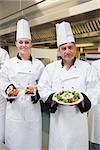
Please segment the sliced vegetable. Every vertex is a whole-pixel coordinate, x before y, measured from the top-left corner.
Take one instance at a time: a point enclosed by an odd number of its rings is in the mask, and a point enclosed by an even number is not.
[[[60,101],[64,103],[72,103],[78,101],[80,98],[80,94],[82,94],[78,91],[72,91],[66,90],[68,91],[62,91],[56,94],[54,97],[57,101]]]

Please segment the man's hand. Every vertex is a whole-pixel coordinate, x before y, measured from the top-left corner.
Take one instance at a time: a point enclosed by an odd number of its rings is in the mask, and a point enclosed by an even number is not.
[[[84,93],[80,93],[83,95],[84,100],[78,104],[77,105],[81,113],[88,112],[91,107],[91,102],[88,98]]]
[[[57,109],[58,105],[58,103],[52,100],[52,98],[54,94],[53,92],[48,98],[46,102],[45,102],[48,108],[50,113],[55,113]]]

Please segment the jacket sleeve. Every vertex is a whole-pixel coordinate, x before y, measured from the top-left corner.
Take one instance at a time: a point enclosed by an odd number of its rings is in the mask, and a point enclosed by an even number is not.
[[[38,89],[41,99],[45,102],[52,93],[54,93],[53,89],[52,88],[52,79],[51,78],[53,74],[52,69],[53,71],[53,68],[49,69],[48,70],[48,66],[46,66],[42,74],[37,87],[38,87]]]
[[[1,69],[3,65],[9,58],[8,52],[5,50],[0,48],[0,61]]]
[[[0,72],[0,86],[2,95],[5,97],[5,92],[8,86],[12,84],[9,78],[9,73],[8,68],[6,64],[7,63],[5,63],[2,68]]]
[[[4,50],[4,52],[2,58],[3,63],[4,62],[9,59],[9,57],[8,52]]]
[[[96,96],[97,94],[97,99],[100,104],[100,59],[92,62],[92,67],[93,65],[94,69],[96,69],[97,74],[98,78],[99,81],[97,83],[95,88],[95,92],[93,93],[96,93],[95,98],[96,100]]]
[[[86,80],[86,86],[87,84],[86,89],[86,90],[84,94],[87,95],[87,96],[91,102],[92,107],[96,105],[97,103],[98,96],[100,95],[100,89],[99,91],[100,87],[100,83],[98,82],[100,82],[98,78],[97,73],[94,67],[92,66],[88,68]]]

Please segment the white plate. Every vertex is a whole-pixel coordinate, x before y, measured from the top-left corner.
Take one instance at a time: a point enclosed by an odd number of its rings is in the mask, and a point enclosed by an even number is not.
[[[31,94],[25,93],[25,95],[31,96],[35,96],[36,94],[37,93]]]
[[[58,100],[55,96],[61,92],[58,92],[54,94],[52,99],[58,103],[64,105],[74,105],[80,103],[82,100],[83,102],[83,96],[79,91],[80,95],[80,99],[78,101],[70,103],[65,103],[62,101],[58,101]]]
[[[9,99],[16,99],[18,96],[19,95],[15,96],[10,96],[6,95],[6,98]]]

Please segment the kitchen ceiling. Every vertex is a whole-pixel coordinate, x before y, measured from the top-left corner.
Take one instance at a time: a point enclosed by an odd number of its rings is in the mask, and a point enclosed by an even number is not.
[[[15,39],[15,35],[16,31],[15,29],[16,23],[19,18],[25,18],[30,21],[31,26],[32,38],[32,42],[34,47],[42,47],[47,46],[50,48],[54,48],[57,46],[56,45],[55,24],[62,21],[67,21],[71,22],[72,29],[76,39],[76,43],[79,44],[89,43],[93,43],[96,48],[100,46],[100,10],[98,7],[98,5],[96,9],[90,9],[89,7],[90,10],[84,11],[85,7],[89,5],[88,4],[90,2],[94,2],[94,0],[91,1],[84,1],[84,4],[81,2],[73,0],[74,3],[70,3],[70,1],[67,1],[67,3],[63,0],[62,0],[62,4],[59,0],[54,1],[52,0],[53,5],[48,5],[44,7],[41,7],[41,9],[37,8],[36,9],[37,5],[36,6],[34,5],[38,3],[39,6],[42,6],[41,3],[45,2],[45,5],[47,1],[50,2],[49,0],[45,1],[40,1],[38,0],[36,3],[32,1],[31,0],[29,4],[27,1],[28,8],[27,13],[25,13],[26,9],[24,8],[27,6],[23,5],[23,8],[20,10],[11,14],[6,18],[6,16],[3,16],[4,18],[1,17],[0,22],[0,31],[1,29],[0,40],[1,46],[6,45],[14,45]],[[66,11],[65,3],[68,8],[66,9],[76,8],[76,10],[74,13],[75,14],[64,14]],[[21,10],[21,14],[23,9],[24,16],[20,15],[18,16],[20,17],[16,16]],[[59,11],[63,10],[62,17],[60,12],[57,16],[58,11],[58,7],[63,9],[59,9]],[[77,13],[78,10],[77,9],[79,8],[82,7],[83,9],[78,12]],[[33,13],[32,8],[34,6],[34,11]],[[78,4],[79,4],[80,7],[77,8]],[[95,0],[95,3],[100,1],[97,1]],[[84,12],[82,13],[83,12],[79,12],[83,10]],[[86,3],[87,5],[85,6],[84,6]],[[18,6],[18,5],[19,4],[15,5]],[[45,18],[45,19],[43,18],[44,16]],[[69,3],[69,8],[68,6]],[[51,9],[51,14],[50,12]],[[24,4],[24,0],[23,3]],[[47,8],[48,6],[48,10]],[[54,10],[53,8],[54,6]],[[9,27],[10,25],[10,29]]]

